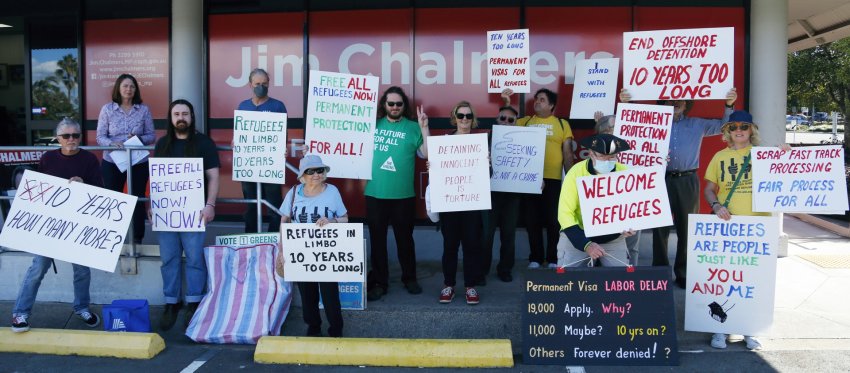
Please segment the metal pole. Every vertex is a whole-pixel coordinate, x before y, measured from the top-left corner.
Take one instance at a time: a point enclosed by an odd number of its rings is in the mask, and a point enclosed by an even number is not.
[[[257,182],[256,185],[256,198],[257,220],[257,233],[262,233],[262,202],[263,200],[261,190],[261,183]]]
[[[133,162],[132,157],[132,149],[124,148],[127,153],[128,160],[129,164],[126,172],[127,174],[126,182],[127,186],[127,195],[133,195],[132,184],[132,178],[133,180],[132,171]],[[130,236],[129,243],[129,253],[128,253],[130,257],[136,257],[136,247],[135,238],[133,237],[134,231],[134,225],[135,223],[133,218],[131,215],[130,223],[128,229],[128,236]],[[134,211],[139,207],[135,206]]]

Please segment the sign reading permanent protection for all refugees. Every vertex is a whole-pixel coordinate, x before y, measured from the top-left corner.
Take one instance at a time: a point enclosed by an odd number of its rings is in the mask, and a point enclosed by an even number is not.
[[[664,167],[657,166],[648,168],[639,168],[608,173],[608,174],[581,177],[576,180],[585,234],[589,237],[622,232],[631,229],[636,230],[672,225],[672,216],[666,188]]]
[[[542,194],[541,184],[543,177],[544,155],[546,136],[546,129],[541,127],[521,127],[515,126],[493,125],[492,130],[492,141],[491,152],[492,172],[490,184],[492,191],[535,194]]]
[[[308,92],[308,103],[306,117],[306,129],[305,142],[311,154],[319,155],[324,163],[330,167],[330,176],[337,178],[362,179],[371,179],[373,150],[375,139],[375,122],[379,89],[379,80],[377,76],[366,76],[311,70],[310,75],[310,86]]]
[[[431,212],[465,211],[472,210],[489,210],[491,206],[487,138],[487,134],[466,134],[464,135],[432,136],[427,141],[429,161],[429,169]]]
[[[630,167],[650,167],[666,164],[665,160],[668,153],[670,138],[670,128],[672,124],[673,107],[664,105],[650,105],[623,103],[617,106],[614,134],[630,143],[631,150],[617,154],[618,161]]]
[[[753,211],[764,212],[811,212],[844,214],[848,207],[848,198],[846,184],[843,147],[836,145],[793,148],[789,151],[768,147],[753,147],[751,151],[753,176]]]
[[[675,310],[669,278],[669,269],[660,267],[638,267],[630,273],[625,267],[607,268],[569,268],[562,274],[551,271],[529,271],[526,275],[522,333],[523,362],[527,364],[576,365],[678,365],[678,353],[676,331]]]
[[[28,170],[24,173],[0,236],[0,245],[10,248],[106,271],[113,272],[123,247],[124,238],[137,201],[137,197],[36,172]]]
[[[685,323],[685,330],[715,333],[761,335],[767,333],[773,321],[776,274],[776,261],[779,242],[779,221],[777,217],[743,216],[732,216],[731,220],[725,221],[713,215],[705,214],[689,214]]]
[[[615,108],[617,80],[619,69],[619,58],[607,58],[605,59],[596,59],[580,60],[576,62],[575,80],[570,113],[570,118],[577,119],[593,119],[596,111],[600,111],[605,114],[612,114]]]
[[[623,87],[627,89],[631,95],[632,100],[677,100],[724,99],[733,86],[734,68],[734,27],[719,28],[688,29],[630,32],[625,32],[623,36]]]
[[[488,93],[499,93],[506,88],[510,88],[516,93],[530,93],[530,78],[529,47],[530,37],[528,29],[517,29],[513,30],[487,31],[488,83]]]
[[[342,223],[340,224],[328,224],[322,227],[312,224],[285,224],[281,233],[283,238],[282,247],[285,262],[284,267],[287,281],[300,282],[349,282],[362,281],[365,272],[363,224],[357,223]]]
[[[284,184],[286,166],[285,162],[286,150],[287,114],[283,113],[246,111],[234,110],[233,153],[233,180],[238,181]]]
[[[202,158],[150,158],[149,163],[152,231],[205,231],[205,225],[201,213],[205,206],[205,184]]]

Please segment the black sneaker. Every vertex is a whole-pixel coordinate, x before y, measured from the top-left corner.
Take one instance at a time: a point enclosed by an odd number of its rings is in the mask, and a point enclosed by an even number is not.
[[[162,331],[167,331],[171,329],[175,323],[177,318],[178,313],[181,307],[181,304],[177,303],[176,304],[168,303],[164,306],[164,310],[159,326]]]
[[[376,301],[381,299],[383,295],[387,294],[387,289],[377,285],[368,290],[367,295],[367,300],[370,301]]]
[[[407,291],[411,294],[421,294],[423,291],[422,287],[416,281],[412,281],[404,284],[405,287]]]
[[[186,327],[188,327],[199,305],[199,302],[192,302],[187,304],[187,308],[184,315],[184,323]]]
[[[307,331],[305,335],[308,337],[322,337],[321,327],[320,326],[314,327],[309,325]]]
[[[24,315],[19,315],[12,318],[11,326],[11,330],[16,333],[26,332],[30,330],[29,324],[27,320],[28,316]]]
[[[503,282],[512,282],[513,280],[511,273],[500,273],[499,275],[498,273],[498,278]]]
[[[88,311],[82,311],[76,315],[81,318],[88,327],[92,328],[97,327],[100,323],[100,319],[97,315],[92,313]]]

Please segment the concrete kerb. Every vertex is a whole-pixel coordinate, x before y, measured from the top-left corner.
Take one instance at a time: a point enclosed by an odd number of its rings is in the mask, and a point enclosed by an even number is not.
[[[99,357],[110,357],[134,359],[151,359],[165,349],[165,343],[162,337],[155,333],[114,332],[58,329],[32,329],[27,332],[17,333],[7,330],[0,330],[0,352],[25,353],[63,355],[75,355]]]

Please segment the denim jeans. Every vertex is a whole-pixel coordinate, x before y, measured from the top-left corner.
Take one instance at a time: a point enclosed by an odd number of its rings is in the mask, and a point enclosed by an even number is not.
[[[186,261],[186,271],[187,292],[185,298],[188,303],[200,302],[204,294],[207,280],[207,273],[203,247],[205,232],[157,232],[160,246],[161,266],[161,271],[163,282],[163,290],[166,303],[176,303],[180,301],[183,273],[181,263],[182,255],[185,251]]]
[[[39,288],[42,280],[52,263],[51,258],[35,255],[32,264],[27,271],[13,310],[13,316],[25,315],[29,317]],[[73,286],[74,284],[74,311],[78,314],[84,311],[88,311],[88,307],[90,302],[90,295],[89,291],[91,276],[89,267],[72,263],[74,275]]]

